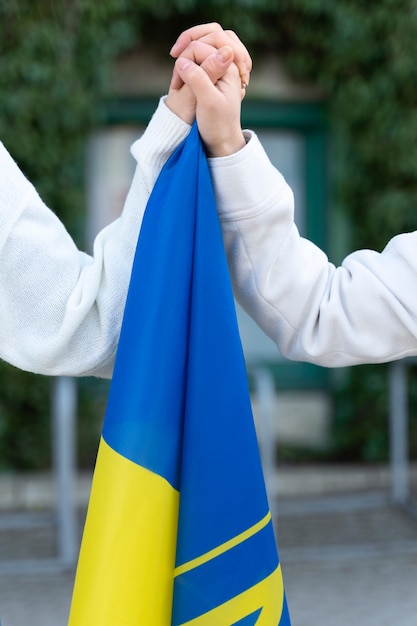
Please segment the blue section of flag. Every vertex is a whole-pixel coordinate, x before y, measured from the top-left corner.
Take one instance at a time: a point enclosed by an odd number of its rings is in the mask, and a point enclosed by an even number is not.
[[[265,516],[269,510],[253,420],[247,381],[246,369],[238,329],[231,284],[208,166],[195,126],[194,137],[186,144],[195,159],[198,153],[198,175],[199,187],[195,222],[193,272],[192,280],[185,418],[186,426],[182,447],[181,500],[177,555],[177,566],[204,553],[246,530]],[[219,524],[219,510],[222,520]]]
[[[279,625],[280,626],[291,626],[290,617],[287,600],[286,595],[284,595],[284,604],[283,606],[281,619]]]
[[[194,205],[197,192],[197,177],[190,176],[184,183],[184,172],[178,165],[187,155],[195,164],[195,154],[184,154],[187,145],[182,144],[167,163],[155,186],[145,213],[134,262],[123,322],[122,333],[130,340],[119,343],[116,361],[103,429],[103,437],[112,448],[128,459],[166,478],[171,485],[179,490],[179,451],[181,443],[187,374],[189,315],[193,256],[194,214],[189,207]]]
[[[262,609],[259,609],[259,610],[231,625],[232,626],[255,626],[259,616],[260,616]]]
[[[208,612],[247,590],[263,580],[275,570],[278,564],[278,560],[274,545],[274,535],[271,521],[266,527],[238,545],[203,564],[183,574],[176,577],[174,589],[174,605],[172,626],[178,626]],[[218,525],[220,520],[215,521]]]
[[[176,563],[178,568],[245,533],[265,519],[269,511],[250,403],[245,364],[238,329],[230,280],[209,169],[195,124],[189,136],[166,164],[154,188],[146,210],[137,247],[121,334],[129,339],[120,342],[102,435],[110,447],[133,462],[165,478],[180,494]],[[271,521],[264,528],[232,549],[177,577],[174,586],[172,626],[201,615],[238,595],[269,576],[279,563]],[[289,625],[289,618],[279,622],[281,626]]]

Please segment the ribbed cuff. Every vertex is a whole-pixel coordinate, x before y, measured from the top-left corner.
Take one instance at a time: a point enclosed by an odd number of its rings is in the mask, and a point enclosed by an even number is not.
[[[272,197],[280,190],[287,192],[288,187],[283,177],[271,163],[256,134],[245,130],[245,135],[249,139],[244,147],[233,155],[209,159],[209,165],[212,176],[219,216],[224,221],[251,217],[268,208]]]
[[[166,95],[160,99],[158,106],[141,138],[134,143],[131,148],[131,153],[138,162],[142,155],[146,155],[147,162],[160,170],[169,157],[189,133],[191,126],[187,124],[172,112],[165,103]]]

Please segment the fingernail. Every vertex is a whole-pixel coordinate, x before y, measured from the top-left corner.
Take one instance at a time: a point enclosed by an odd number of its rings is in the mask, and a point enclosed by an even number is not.
[[[178,69],[180,70],[184,70],[191,65],[191,63],[188,59],[179,57],[176,62],[176,64]]]

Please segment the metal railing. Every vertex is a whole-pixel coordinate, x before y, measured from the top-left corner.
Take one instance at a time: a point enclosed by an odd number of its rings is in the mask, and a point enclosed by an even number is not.
[[[55,489],[55,510],[52,516],[22,513],[6,516],[1,525],[1,531],[6,532],[17,527],[30,530],[42,526],[51,526],[57,532],[57,552],[54,557],[42,559],[37,558],[15,559],[0,562],[0,573],[15,574],[44,571],[58,571],[75,567],[77,559],[79,546],[79,539],[77,531],[77,509],[75,499],[76,469],[76,436],[77,414],[77,387],[75,379],[64,377],[59,377],[51,381],[51,411],[53,474]]]
[[[52,381],[51,407],[53,462],[53,469],[56,493],[56,522],[58,546],[57,557],[45,565],[61,568],[71,568],[75,566],[79,547],[79,539],[77,531],[77,509],[75,499],[76,473],[77,387],[75,379],[60,376]],[[389,365],[389,430],[391,487],[390,498],[396,505],[406,505],[410,498],[410,479],[408,445],[408,368],[417,364],[417,357],[394,362]],[[254,378],[254,387],[258,398],[260,418],[260,444],[267,487],[275,468],[275,445],[273,421],[274,417],[275,391],[273,378],[268,368],[252,366],[251,371]],[[34,566],[24,562],[14,564],[21,569]]]

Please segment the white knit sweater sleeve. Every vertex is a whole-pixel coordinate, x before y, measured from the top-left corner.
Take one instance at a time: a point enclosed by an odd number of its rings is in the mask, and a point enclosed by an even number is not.
[[[24,370],[51,375],[93,375],[111,377],[134,253],[143,214],[151,189],[165,161],[188,132],[189,127],[176,117],[161,103],[144,134],[131,149],[138,163],[133,181],[121,217],[99,233],[95,241],[93,257],[80,252],[64,227],[53,212],[49,210],[1,143],[0,150],[0,358]]]
[[[277,344],[281,353],[291,359],[302,360],[330,367],[391,360],[417,354],[417,232],[396,236],[381,253],[369,250],[358,251],[348,256],[340,267],[335,267],[320,249],[300,236],[293,221],[293,194],[281,175],[271,164],[256,136],[252,134],[249,143],[238,154],[219,159],[209,159],[230,269],[237,299],[260,326]]]

